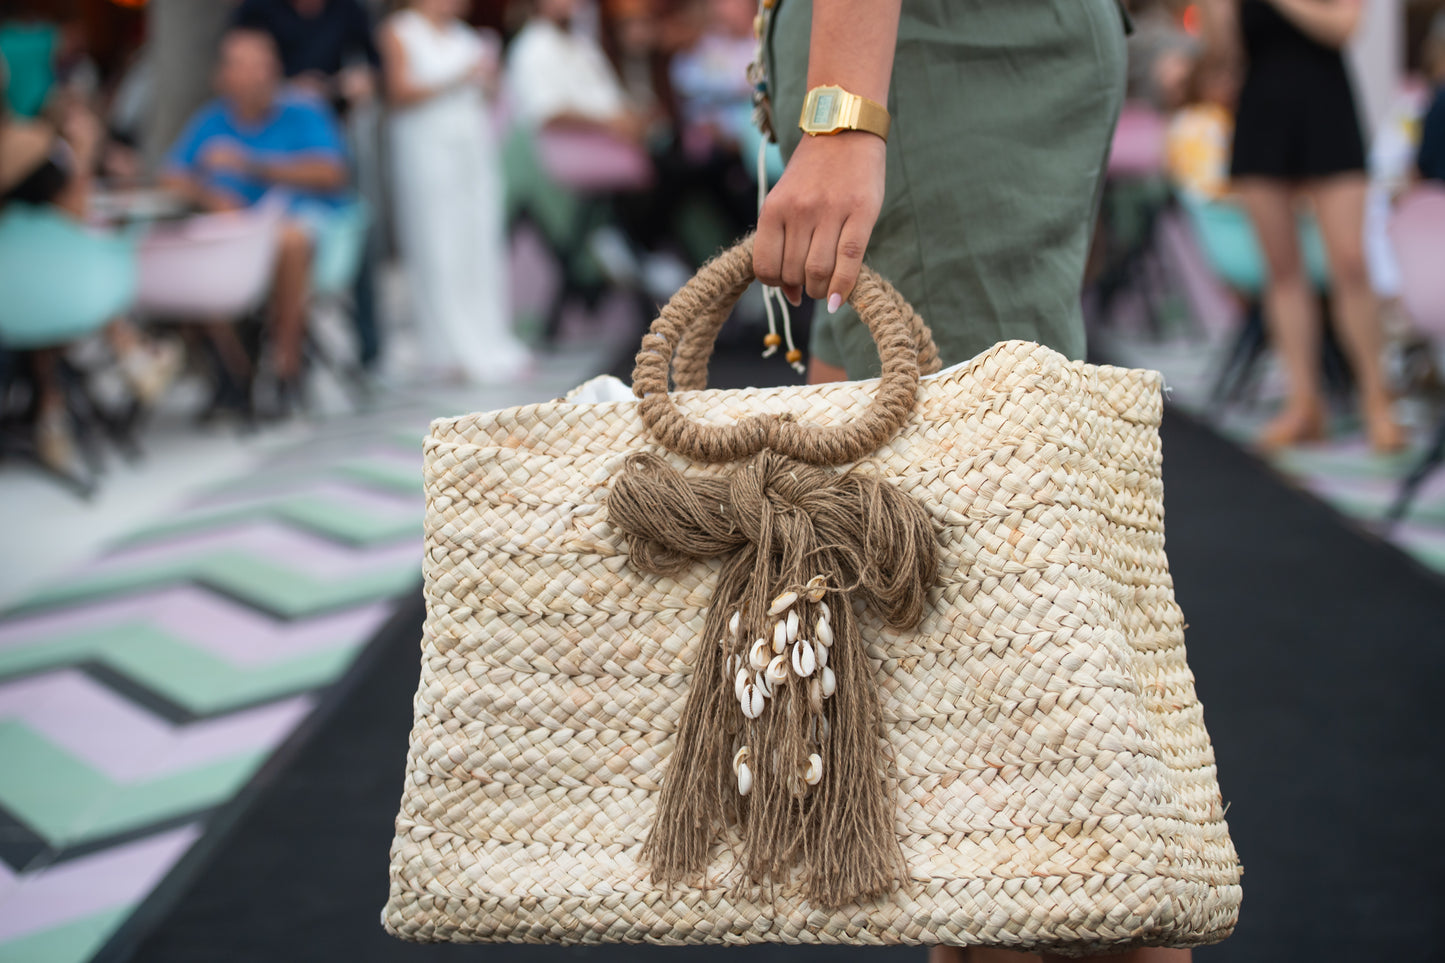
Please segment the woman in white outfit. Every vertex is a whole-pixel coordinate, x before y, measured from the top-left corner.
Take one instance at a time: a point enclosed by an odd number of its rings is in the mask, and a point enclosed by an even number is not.
[[[416,0],[385,20],[380,35],[388,98],[398,237],[405,264],[413,308],[438,367],[480,383],[509,382],[522,376],[531,368],[531,353],[512,333],[503,224],[503,187],[498,150],[483,89],[498,75],[498,49],[459,19],[463,0]]]

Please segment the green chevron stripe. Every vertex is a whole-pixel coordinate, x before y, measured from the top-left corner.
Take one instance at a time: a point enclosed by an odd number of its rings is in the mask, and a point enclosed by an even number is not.
[[[423,493],[422,480],[423,468],[418,445],[418,458],[415,468],[405,468],[387,463],[381,463],[358,460],[340,464],[336,470],[341,477],[366,484],[377,489],[419,496]]]
[[[364,640],[345,642],[336,647],[265,666],[237,666],[146,623],[129,623],[71,635],[40,639],[31,644],[0,650],[0,677],[95,660],[199,716],[211,715],[327,684],[340,677],[348,669]]]
[[[0,963],[84,963],[93,957],[132,912],[133,906],[123,906],[59,926],[0,943]]]
[[[420,458],[427,432],[422,430],[399,429],[385,433],[384,439],[388,444],[406,452],[416,454],[418,458],[418,467],[420,467]]]
[[[1391,480],[1401,479],[1419,456],[1417,452],[1409,451],[1391,455],[1369,455],[1354,451],[1343,452],[1326,449],[1316,450],[1297,448],[1283,451],[1272,459],[1276,469],[1290,474],[1347,478],[1369,478]]]
[[[408,539],[420,539],[424,530],[419,511],[397,517],[379,518],[330,499],[309,495],[282,496],[275,501],[233,510],[195,515],[142,529],[125,538],[123,544],[132,545],[193,532],[274,518],[335,541],[363,547]]]
[[[0,787],[0,803],[53,846],[71,845],[145,826],[222,803],[236,793],[270,754],[270,748],[248,751],[230,758],[150,780],[120,785],[18,721],[0,723]]]
[[[402,565],[335,580],[322,579],[243,552],[219,552],[203,557],[182,557],[166,563],[100,574],[43,590],[22,601],[13,611],[23,612],[159,587],[180,582],[198,582],[283,618],[296,618],[398,595],[412,587],[420,577],[420,563]]]
[[[1419,543],[1402,541],[1397,543],[1399,548],[1416,559],[1420,563],[1435,571],[1445,572],[1445,545]]]

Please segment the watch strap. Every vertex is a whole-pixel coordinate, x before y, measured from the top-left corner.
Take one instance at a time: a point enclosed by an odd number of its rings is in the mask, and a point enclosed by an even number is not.
[[[876,134],[886,141],[891,125],[891,119],[886,107],[870,99],[856,95],[856,113],[852,120],[851,128]]]

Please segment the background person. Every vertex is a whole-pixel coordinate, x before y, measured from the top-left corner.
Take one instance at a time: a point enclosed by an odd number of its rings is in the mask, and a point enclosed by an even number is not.
[[[412,306],[437,358],[478,383],[505,383],[521,377],[532,365],[531,353],[512,335],[503,216],[504,196],[497,145],[483,90],[497,82],[499,43],[487,41],[458,18],[466,5],[458,0],[415,0],[385,21],[382,31],[398,232]]]
[[[1261,431],[1256,443],[1265,451],[1324,437],[1327,410],[1320,384],[1321,317],[1297,237],[1297,200],[1310,199],[1329,261],[1331,312],[1355,376],[1366,432],[1372,447],[1381,452],[1399,450],[1407,440],[1394,415],[1382,359],[1382,333],[1364,254],[1363,232],[1366,186],[1364,148],[1351,84],[1341,50],[1359,23],[1361,0],[1210,0],[1203,5],[1212,48],[1227,55],[1241,45],[1247,64],[1237,113],[1231,170],[1234,186],[1253,224],[1267,267],[1265,312],[1273,344],[1289,381],[1284,409]]]
[[[95,117],[75,104],[65,110],[63,129],[58,131],[45,121],[10,117],[0,108],[0,219],[25,207],[35,217],[60,219],[75,226],[70,241],[77,264],[84,261],[84,246],[111,243],[84,229],[102,130]],[[32,352],[32,367],[37,395],[34,432],[37,454],[44,465],[60,473],[73,474],[80,460],[60,378],[60,350],[51,348]],[[104,328],[104,337],[117,360],[120,373],[133,396],[144,405],[154,404],[178,372],[183,358],[177,344],[151,341],[128,319],[118,318]],[[35,226],[34,218],[20,223]]]
[[[233,28],[222,40],[216,77],[217,100],[200,109],[167,157],[161,183],[207,211],[224,211],[253,205],[274,189],[283,194],[287,207],[272,293],[272,361],[283,395],[294,395],[299,383],[312,258],[317,232],[346,199],[347,176],[344,147],[333,117],[317,99],[283,94],[280,62],[271,35],[254,30]]]

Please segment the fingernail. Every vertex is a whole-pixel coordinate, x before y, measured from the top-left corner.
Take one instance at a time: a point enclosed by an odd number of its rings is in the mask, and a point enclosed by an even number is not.
[[[837,312],[842,303],[842,295],[839,293],[834,293],[829,296],[827,304],[827,309],[829,314],[833,314]]]

